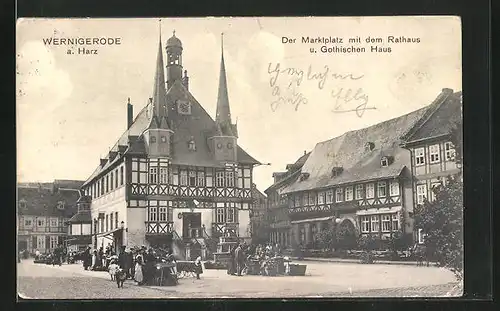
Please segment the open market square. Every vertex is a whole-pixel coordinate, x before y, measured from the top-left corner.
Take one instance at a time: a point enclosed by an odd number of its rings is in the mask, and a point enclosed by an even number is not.
[[[107,272],[85,271],[80,264],[63,264],[59,266],[33,263],[33,260],[27,259],[18,264],[18,293],[21,298],[28,299],[123,299],[132,298],[136,299],[209,298],[261,298],[338,297],[440,297],[448,295],[456,284],[452,273],[444,268],[409,265],[387,264],[366,265],[354,263],[303,261],[307,266],[306,276],[279,276],[273,277],[246,275],[239,277],[226,274],[226,270],[218,270],[204,269],[199,281],[192,277],[180,279],[178,286],[136,286],[132,280],[127,280],[122,288],[118,288]]]

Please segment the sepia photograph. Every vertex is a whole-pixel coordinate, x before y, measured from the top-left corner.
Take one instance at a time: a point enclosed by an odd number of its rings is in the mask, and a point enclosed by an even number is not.
[[[19,18],[16,25],[17,289],[18,299],[131,299],[365,297],[459,297],[463,296],[464,254],[463,220],[462,65],[461,19],[456,16],[395,16],[373,17],[343,17],[76,18]]]

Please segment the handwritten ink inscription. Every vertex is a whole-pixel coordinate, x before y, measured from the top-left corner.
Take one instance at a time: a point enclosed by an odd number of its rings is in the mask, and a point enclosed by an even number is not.
[[[331,98],[333,107],[332,112],[336,113],[355,112],[358,117],[362,117],[366,110],[377,109],[374,107],[368,107],[368,96],[364,91],[362,87],[354,88],[351,86],[347,87],[347,81],[355,81],[363,79],[364,75],[356,75],[352,73],[343,74],[332,71],[330,67],[326,65],[319,70],[314,70],[311,64],[306,70],[299,68],[290,67],[282,68],[280,63],[269,63],[268,68],[268,73],[270,77],[269,83],[272,90],[273,101],[271,103],[271,110],[276,111],[282,104],[287,105],[291,105],[296,112],[301,105],[307,105],[309,101],[299,89],[305,83],[310,83],[322,93],[327,89]]]

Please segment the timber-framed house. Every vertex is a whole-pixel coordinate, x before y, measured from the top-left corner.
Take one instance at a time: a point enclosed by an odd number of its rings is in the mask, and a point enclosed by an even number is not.
[[[164,66],[161,36],[159,41],[153,92],[147,104],[133,120],[132,104],[128,104],[128,128],[111,149],[107,158],[100,160],[100,164],[84,185],[84,192],[92,198],[91,210],[95,247],[111,244],[130,247],[152,245],[171,247],[181,257],[195,258],[199,255],[206,257],[216,239],[224,232],[230,232],[242,239],[250,239],[250,212],[253,200],[252,196],[253,168],[260,163],[239,147],[237,125],[232,123],[227,85],[223,51],[221,59],[216,115],[214,121],[189,91],[189,79],[182,63],[182,42],[174,35],[166,41],[166,66]]]

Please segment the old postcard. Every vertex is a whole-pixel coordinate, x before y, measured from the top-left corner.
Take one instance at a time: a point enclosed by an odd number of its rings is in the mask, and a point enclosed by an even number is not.
[[[19,19],[17,25],[17,253],[18,296],[28,299],[57,299],[321,297],[433,297],[462,295],[463,256],[462,99],[461,20],[453,16],[411,16],[403,17],[288,17],[109,19]]]

